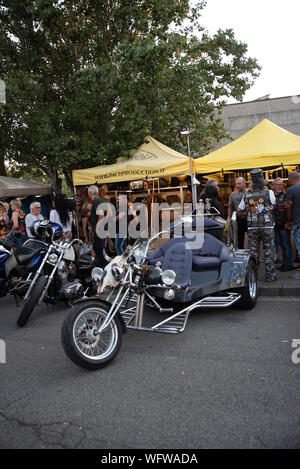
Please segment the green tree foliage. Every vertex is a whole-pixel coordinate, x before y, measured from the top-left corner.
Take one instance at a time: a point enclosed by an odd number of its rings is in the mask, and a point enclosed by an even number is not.
[[[240,100],[260,70],[255,59],[247,58],[247,46],[236,40],[232,30],[221,31],[210,37],[201,24],[201,12],[206,3],[200,0],[192,9],[189,0],[109,0],[105,1],[85,0],[3,0],[0,4],[0,78],[5,79],[7,94],[5,106],[0,104],[1,136],[0,151],[12,165],[14,161],[24,167],[38,166],[55,184],[59,173],[64,174],[70,185],[72,169],[112,163],[121,155],[127,155],[129,150],[138,146],[148,134],[174,148],[184,152],[185,145],[178,132],[178,127],[187,126],[193,130],[192,150],[200,154],[207,153],[225,134],[224,126],[213,110],[221,107],[229,96]]]

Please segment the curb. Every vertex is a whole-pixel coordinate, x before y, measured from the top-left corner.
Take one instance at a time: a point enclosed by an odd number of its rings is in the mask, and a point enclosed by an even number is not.
[[[274,296],[289,297],[291,296],[296,297],[300,297],[300,279],[299,281],[299,287],[294,286],[290,286],[279,284],[278,283],[275,287],[276,282],[273,282],[275,283],[271,285],[263,284],[258,284],[258,295],[261,296]]]
[[[259,266],[258,271],[258,295],[262,296],[275,297],[300,297],[300,278],[296,279],[291,277],[295,274],[300,274],[295,269],[291,271],[284,272],[276,271],[277,281],[271,282],[270,283],[265,281],[265,271],[264,266]]]

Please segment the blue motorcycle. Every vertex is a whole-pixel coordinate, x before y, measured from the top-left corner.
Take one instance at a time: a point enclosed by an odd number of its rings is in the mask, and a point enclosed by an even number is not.
[[[81,240],[77,239],[69,240],[62,238],[62,228],[58,225],[47,220],[35,221],[31,229],[31,233],[36,236],[33,245],[28,242],[23,246],[24,258],[37,261],[24,298],[24,305],[17,321],[18,327],[23,327],[27,322],[35,307],[42,302],[49,304],[57,304],[61,302],[68,304],[84,296],[89,296],[93,290],[91,274],[91,270],[94,265],[95,259],[90,255],[90,251]],[[37,260],[38,256],[42,256]]]
[[[46,244],[34,239],[30,239],[25,242],[23,246],[17,248],[11,252],[7,248],[5,245],[0,245],[0,297],[10,294],[14,295],[18,305],[17,297],[23,298],[29,285],[30,285],[33,273],[38,269],[42,261],[44,252],[47,248]]]
[[[5,296],[7,291],[6,287],[7,281],[6,273],[5,272],[5,268],[6,262],[10,255],[10,251],[7,249],[2,245],[0,245],[0,297]]]
[[[0,298],[8,294],[14,295],[18,306],[18,298],[24,298],[29,287],[36,272],[39,268],[48,249],[50,240],[49,237],[41,237],[37,239],[34,229],[35,222],[33,222],[31,230],[34,238],[29,238],[23,245],[12,250],[10,250],[10,246],[5,242],[0,245]],[[62,235],[62,229],[60,225],[53,223],[51,225],[57,238]]]

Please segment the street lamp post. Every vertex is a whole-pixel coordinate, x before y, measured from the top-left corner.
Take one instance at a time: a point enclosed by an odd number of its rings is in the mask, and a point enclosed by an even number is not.
[[[197,205],[197,197],[196,186],[194,183],[194,176],[193,172],[192,159],[190,149],[190,142],[189,135],[190,137],[190,132],[188,128],[183,128],[180,132],[181,135],[185,135],[187,138],[188,154],[189,158],[190,172],[191,183],[192,193],[192,202],[193,210],[195,210]]]

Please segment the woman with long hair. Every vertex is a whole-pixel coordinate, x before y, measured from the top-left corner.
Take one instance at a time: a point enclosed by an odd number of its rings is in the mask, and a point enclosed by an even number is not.
[[[25,215],[21,208],[22,204],[21,200],[17,199],[13,199],[15,200],[11,200],[10,205],[12,213],[10,224],[11,229],[7,235],[7,239],[6,244],[12,247],[14,246],[17,247],[21,246],[26,239]]]
[[[58,224],[62,227],[63,231],[63,235],[68,238],[71,238],[72,232],[72,213],[69,209],[69,205],[65,195],[61,194],[62,195],[56,195],[53,202],[54,208],[50,213],[50,221]]]

